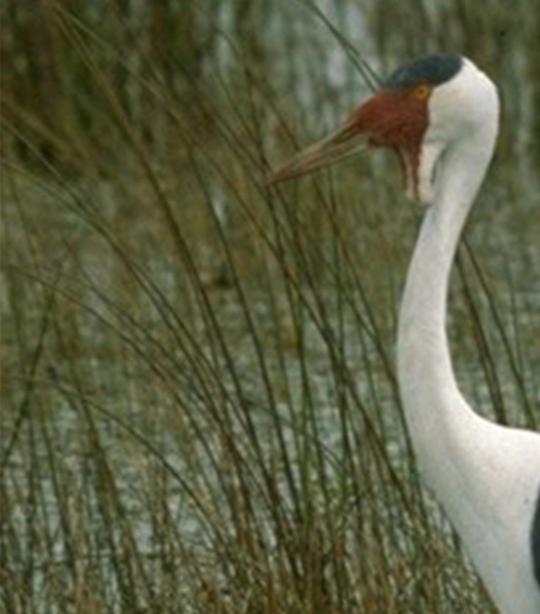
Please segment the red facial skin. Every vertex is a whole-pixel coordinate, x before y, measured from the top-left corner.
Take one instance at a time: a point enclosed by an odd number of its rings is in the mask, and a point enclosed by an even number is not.
[[[372,145],[377,146],[389,147],[398,153],[405,176],[409,171],[413,184],[414,193],[418,197],[418,167],[422,140],[428,125],[428,102],[430,91],[428,86],[422,85],[417,87],[398,90],[388,90],[377,93],[350,114],[347,122],[354,126],[358,132],[364,134]]]
[[[326,137],[296,154],[286,163],[273,172],[268,181],[269,186],[274,184],[301,176],[333,163],[354,153],[363,140],[374,146],[388,147],[398,153],[409,192],[418,198],[418,170],[422,141],[428,125],[428,101],[432,88],[427,83],[421,83],[409,88],[383,90],[375,94],[355,109],[337,129]]]

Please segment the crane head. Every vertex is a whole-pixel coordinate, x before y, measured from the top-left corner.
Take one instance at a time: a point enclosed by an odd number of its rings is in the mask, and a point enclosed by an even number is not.
[[[495,88],[491,81],[468,60],[459,55],[439,53],[422,57],[397,69],[376,92],[365,100],[347,116],[334,132],[300,152],[273,173],[270,178],[271,184],[289,180],[314,171],[348,157],[369,146],[390,148],[398,154],[405,180],[407,195],[425,204],[432,202],[437,163],[448,145],[483,121],[487,109],[495,133],[498,114],[498,100]]]

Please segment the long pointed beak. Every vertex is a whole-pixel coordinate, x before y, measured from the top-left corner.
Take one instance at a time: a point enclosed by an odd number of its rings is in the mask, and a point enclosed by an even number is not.
[[[360,129],[354,116],[350,116],[338,129],[323,139],[313,144],[297,154],[283,165],[277,168],[269,177],[267,184],[271,185],[298,177],[309,173],[344,159],[365,148],[367,141],[366,136]]]

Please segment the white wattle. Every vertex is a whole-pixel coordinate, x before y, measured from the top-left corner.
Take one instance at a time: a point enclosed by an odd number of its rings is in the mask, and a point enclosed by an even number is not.
[[[540,614],[540,590],[533,576],[530,542],[530,528],[540,487],[540,435],[529,431],[505,428],[483,419],[472,411],[459,391],[452,368],[445,323],[450,272],[462,229],[492,156],[498,125],[498,100],[495,87],[472,63],[465,61],[463,68],[451,81],[435,90],[431,103],[430,126],[425,138],[425,151],[443,151],[437,163],[435,191],[425,197],[432,202],[426,213],[409,270],[400,313],[397,351],[399,384],[409,429],[421,474],[447,512],[494,601],[503,614]],[[428,153],[420,170],[420,180],[429,181],[433,173],[433,157]]]

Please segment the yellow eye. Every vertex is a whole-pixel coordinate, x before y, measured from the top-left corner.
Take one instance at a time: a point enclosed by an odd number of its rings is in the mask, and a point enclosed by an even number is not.
[[[414,97],[420,100],[425,100],[430,94],[432,89],[430,85],[426,84],[419,84],[414,88],[413,93]]]

